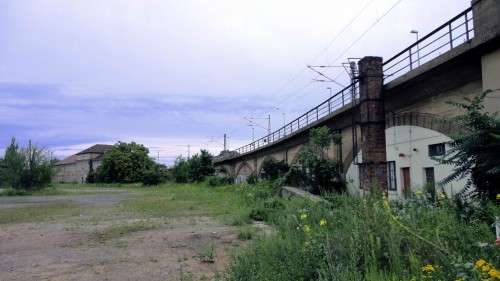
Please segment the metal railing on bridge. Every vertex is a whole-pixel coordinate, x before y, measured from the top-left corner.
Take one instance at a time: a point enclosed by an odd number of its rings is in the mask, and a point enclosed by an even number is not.
[[[474,36],[473,15],[472,6],[423,37],[405,49],[383,63],[384,79],[384,83],[391,81],[450,50],[471,40]],[[354,106],[359,96],[357,81],[343,89],[330,98],[284,126],[270,134],[237,149],[231,154],[225,157],[216,157],[215,161],[233,157],[251,152],[265,146],[278,141],[314,123],[323,118],[337,113],[337,110],[346,106]]]
[[[399,53],[384,62],[383,66],[384,72],[384,81],[389,82],[416,68],[425,63],[458,46],[470,41],[474,36],[473,15],[472,6],[423,37]]]
[[[235,150],[239,155],[247,153],[280,140],[326,117],[336,113],[336,111],[344,107],[352,105],[352,100],[356,101],[359,97],[359,93],[357,83],[353,83],[312,109],[270,134],[252,142]]]

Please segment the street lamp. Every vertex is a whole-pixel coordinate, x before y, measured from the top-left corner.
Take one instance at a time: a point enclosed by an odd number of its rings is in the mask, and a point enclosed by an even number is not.
[[[420,56],[419,51],[420,53],[419,46],[419,32],[416,30],[412,30],[409,32],[416,35],[417,49],[417,58],[418,66],[420,66]]]
[[[332,97],[332,88],[330,87],[325,88],[328,89],[330,94],[330,97]]]

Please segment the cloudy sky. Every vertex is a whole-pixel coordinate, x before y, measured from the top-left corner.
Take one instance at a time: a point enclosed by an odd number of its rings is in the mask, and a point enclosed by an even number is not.
[[[252,132],[244,117],[260,118],[272,114],[272,128],[277,128],[328,97],[328,86],[338,91],[339,85],[311,82],[315,76],[305,65],[339,65],[349,57],[375,55],[387,58],[411,44],[416,37],[408,31],[416,29],[423,35],[468,7],[470,0],[301,0],[256,0],[250,1],[226,0],[0,0],[0,149],[5,147],[13,135],[23,144],[30,138],[39,145],[51,149],[60,159],[91,144],[133,140],[149,146],[153,157],[159,154],[162,162],[171,163],[176,155],[186,155],[188,143],[192,152],[205,147],[216,153],[222,149],[222,135],[228,133],[229,148],[233,149],[250,141]],[[327,75],[338,76],[341,83],[347,84],[347,75],[340,69],[332,68]],[[256,136],[265,135],[266,121],[257,118]]]

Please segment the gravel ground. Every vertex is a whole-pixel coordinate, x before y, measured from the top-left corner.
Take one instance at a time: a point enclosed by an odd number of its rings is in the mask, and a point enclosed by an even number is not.
[[[180,216],[175,218],[155,217],[146,217],[142,215],[117,212],[115,207],[125,199],[132,198],[137,195],[126,191],[114,191],[100,194],[53,196],[0,197],[0,211],[36,207],[43,211],[46,207],[56,204],[64,204],[79,207],[78,215],[58,216],[51,219],[33,222],[17,222],[0,225],[0,281],[13,280],[146,280],[211,280],[216,272],[222,271],[228,260],[228,253],[241,245],[235,229],[221,224],[209,217]],[[206,258],[213,254],[213,258]]]

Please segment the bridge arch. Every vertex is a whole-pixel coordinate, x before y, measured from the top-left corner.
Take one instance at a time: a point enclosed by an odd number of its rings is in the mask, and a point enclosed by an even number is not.
[[[235,179],[236,183],[239,183],[246,182],[247,178],[250,176],[255,174],[255,170],[246,160],[238,165],[237,166],[235,172]]]
[[[389,196],[396,198],[403,197],[406,191],[413,191],[421,189],[431,181],[436,187],[448,194],[454,194],[461,190],[465,185],[465,179],[457,181],[452,184],[444,185],[438,187],[437,183],[442,180],[444,176],[449,175],[454,167],[447,165],[441,165],[431,157],[431,146],[438,145],[443,147],[444,151],[449,149],[448,143],[452,141],[451,137],[454,133],[467,131],[466,129],[453,121],[438,115],[414,112],[407,112],[398,114],[389,115],[386,120],[386,130],[385,128],[387,157],[388,164],[392,165],[392,174],[389,170],[393,188],[389,184]],[[345,159],[349,162],[345,175],[347,182],[351,183],[350,192],[355,193],[359,193],[359,174],[358,167],[352,163],[352,152],[349,159]],[[358,159],[362,163],[361,151],[358,151]]]
[[[462,132],[466,130],[456,122],[454,122],[448,118],[435,114],[428,113],[414,112],[400,112],[398,113],[389,113],[386,117],[386,129],[393,127],[400,126],[413,126],[420,127],[436,131],[450,137],[453,133]]]
[[[395,113],[393,112],[386,115],[386,134],[389,129],[400,126],[410,126],[419,127],[435,131],[444,135],[450,137],[455,133],[467,131],[462,126],[450,119],[436,114],[416,112],[401,112]],[[352,146],[349,152],[343,162],[344,172],[351,166],[353,158]]]
[[[216,169],[216,173],[220,176],[229,177],[235,177],[234,168],[233,166],[229,165],[225,164],[227,165],[222,165],[217,167]]]
[[[270,160],[278,162],[277,158],[271,155],[266,155],[268,156],[263,157],[261,161],[258,162],[258,166],[256,170],[256,174],[257,176],[261,176],[262,170],[265,162]]]

